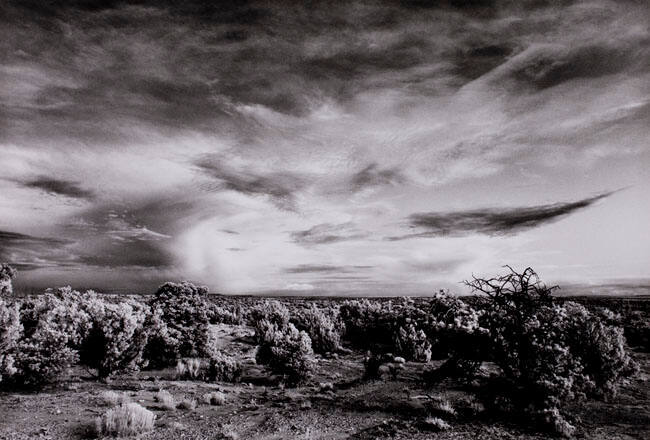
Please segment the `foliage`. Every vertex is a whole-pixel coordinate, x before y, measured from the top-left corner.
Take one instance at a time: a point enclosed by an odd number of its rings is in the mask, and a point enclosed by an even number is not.
[[[204,357],[207,353],[209,326],[210,320],[208,313],[210,306],[206,297],[207,287],[198,287],[189,282],[175,283],[167,282],[159,288],[150,303],[152,316],[150,323],[151,327],[151,346],[146,349],[147,357],[155,367],[159,367],[172,365],[180,357]]]
[[[298,312],[296,317],[292,319],[292,323],[300,330],[305,331],[309,336],[312,343],[312,347],[315,352],[323,354],[337,352],[340,347],[340,332],[336,325],[335,320],[323,311],[312,304],[311,306]]]
[[[481,305],[484,311],[479,320],[481,327],[486,329],[489,336],[487,357],[499,366],[504,374],[498,389],[502,392],[507,389],[506,399],[512,401],[512,407],[527,408],[558,432],[571,432],[571,425],[562,418],[560,410],[563,403],[590,395],[614,394],[622,378],[633,371],[634,366],[625,349],[622,330],[606,323],[596,314],[589,312],[582,306],[573,303],[555,304],[551,295],[553,288],[546,287],[530,267],[520,274],[509,268],[511,273],[491,279],[475,279],[469,285],[476,290],[486,294]]]
[[[174,396],[169,392],[165,390],[159,390],[154,396],[154,401],[159,402],[164,410],[173,410],[176,408],[176,404]]]
[[[207,393],[202,396],[204,402],[209,405],[218,406],[225,404],[226,400],[226,395],[222,392],[217,391],[213,392]]]
[[[397,353],[409,360],[421,362],[429,362],[432,356],[431,345],[426,334],[422,330],[418,330],[415,325],[411,323],[406,325],[405,327],[399,327],[394,338],[394,343]]]
[[[96,428],[98,436],[107,435],[121,437],[134,436],[153,430],[155,418],[154,413],[136,403],[126,403],[114,408],[109,409],[104,415],[96,418]]]
[[[20,320],[18,308],[17,304],[13,304],[9,303],[0,297],[0,382],[8,377],[13,376],[16,372],[14,355],[18,342],[23,330]]]
[[[187,359],[179,359],[176,366],[176,370],[178,378],[183,379],[197,379],[201,374],[201,360],[194,358]]]
[[[208,366],[205,372],[205,379],[218,382],[238,382],[241,377],[243,371],[241,363],[235,358],[219,352],[210,357]]]
[[[310,339],[306,332],[300,331],[291,323],[283,326],[264,320],[257,322],[257,338],[259,345],[256,355],[256,361],[260,364],[268,365],[272,371],[283,376],[289,385],[295,385],[307,379],[311,374],[314,368],[314,363],[312,357],[313,352]]]
[[[13,290],[12,279],[17,275],[17,271],[9,265],[5,263],[0,263],[0,296],[10,296],[13,294]]]
[[[92,327],[82,344],[80,351],[81,364],[97,370],[98,377],[105,378],[119,372],[137,371],[142,366],[146,365],[143,355],[147,341],[148,335],[144,325],[147,317],[148,307],[136,301],[124,301],[117,304],[109,303],[95,297],[89,299],[86,303],[87,310],[92,318]]]
[[[264,300],[252,308],[249,313],[248,316],[249,323],[255,328],[257,333],[259,323],[263,321],[276,325],[279,327],[284,327],[288,325],[290,320],[290,313],[286,306],[279,301],[275,300]]]

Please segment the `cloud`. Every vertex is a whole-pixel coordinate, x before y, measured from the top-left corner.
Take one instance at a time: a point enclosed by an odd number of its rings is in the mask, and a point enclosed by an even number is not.
[[[349,266],[325,265],[305,264],[295,266],[291,267],[285,269],[284,272],[287,273],[299,274],[304,273],[338,273],[355,272],[361,270],[370,269],[374,266],[361,265]]]
[[[573,202],[549,204],[530,207],[480,209],[454,212],[442,212],[416,213],[409,215],[408,220],[411,228],[421,230],[421,232],[401,236],[387,237],[391,241],[414,238],[444,236],[460,236],[474,234],[499,235],[514,234],[556,221],[579,210],[589,207],[598,201],[609,196],[614,193],[611,192]]]
[[[24,187],[38,189],[52,195],[56,195],[78,199],[92,200],[95,196],[92,191],[82,188],[78,182],[76,182],[44,176],[41,176],[21,183]]]
[[[295,243],[303,245],[315,245],[328,244],[345,241],[358,240],[366,238],[369,234],[358,229],[353,222],[348,222],[339,224],[325,223],[316,225],[306,230],[295,231],[291,232],[291,237]]]
[[[315,289],[315,288],[312,284],[304,283],[290,283],[286,285],[285,285],[283,289],[283,290],[294,291],[311,291]]]
[[[279,209],[296,210],[295,193],[304,187],[306,183],[304,179],[295,175],[277,172],[258,173],[248,170],[240,170],[230,166],[218,160],[201,160],[196,163],[200,170],[217,181],[216,185],[208,186],[212,190],[229,190],[252,196],[267,196]]]
[[[398,169],[394,168],[387,168],[383,169],[379,168],[378,164],[373,163],[354,174],[350,180],[350,184],[352,191],[359,191],[366,188],[387,185],[393,186],[404,183],[406,179]]]
[[[21,270],[25,271],[48,267],[59,267],[70,266],[76,263],[73,256],[70,255],[67,250],[73,242],[69,240],[49,237],[40,237],[8,231],[0,231],[0,261],[5,262]]]

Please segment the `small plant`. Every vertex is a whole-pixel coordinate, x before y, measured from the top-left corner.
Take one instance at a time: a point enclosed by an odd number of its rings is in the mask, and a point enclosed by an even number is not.
[[[130,401],[129,397],[125,393],[120,393],[110,390],[101,393],[100,396],[103,404],[109,406],[116,406],[129,403]]]
[[[215,406],[219,406],[224,404],[226,400],[226,397],[224,393],[217,391],[213,392],[207,393],[202,396],[203,397],[203,401],[207,404]]]
[[[313,305],[310,307],[298,313],[298,316],[291,320],[297,328],[306,332],[311,339],[313,351],[322,354],[334,353],[340,349],[340,334],[338,329],[331,317],[322,310]]]
[[[165,390],[159,390],[154,396],[154,400],[160,403],[163,409],[168,410],[173,410],[176,408],[176,404],[174,396],[169,392]]]
[[[209,364],[205,372],[205,378],[210,381],[223,382],[228,382],[233,383],[238,382],[242,374],[242,365],[236,358],[217,352],[209,360]]]
[[[416,329],[415,325],[411,323],[403,327],[399,327],[394,339],[394,343],[397,353],[403,355],[406,359],[419,362],[429,362],[432,356],[431,345],[426,334],[421,330]]]
[[[119,437],[133,436],[148,432],[153,430],[155,419],[154,413],[136,403],[128,403],[108,410],[105,414],[96,418],[96,430],[99,437],[105,435]]]
[[[196,407],[197,403],[195,399],[188,398],[184,398],[186,399],[183,399],[177,403],[177,408],[180,409],[184,410],[193,411]]]
[[[438,417],[427,417],[424,421],[424,425],[429,429],[436,431],[442,431],[449,430],[451,427],[447,422],[442,419]]]
[[[310,377],[314,367],[312,356],[311,340],[304,331],[298,331],[292,323],[282,327],[264,320],[258,323],[257,337],[260,342],[256,355],[256,361],[261,364],[268,365],[274,372],[283,376],[289,385],[295,385]]]
[[[178,360],[176,367],[177,376],[182,379],[198,379],[201,375],[201,359],[191,358],[190,359]]]
[[[9,304],[0,297],[0,382],[16,373],[14,353],[18,342],[23,330],[19,317],[19,313],[17,305],[13,305]]]

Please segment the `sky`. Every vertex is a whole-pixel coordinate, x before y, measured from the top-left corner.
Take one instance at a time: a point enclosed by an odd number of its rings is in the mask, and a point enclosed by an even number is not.
[[[26,1],[0,3],[0,259],[18,268],[17,288],[26,290],[65,285],[112,291],[151,292],[165,280],[190,280],[222,293],[254,293],[420,295],[446,288],[457,292],[463,279],[500,273],[506,263],[520,270],[530,265],[548,282],[592,284],[650,279],[650,3],[643,1],[423,1],[145,1]]]

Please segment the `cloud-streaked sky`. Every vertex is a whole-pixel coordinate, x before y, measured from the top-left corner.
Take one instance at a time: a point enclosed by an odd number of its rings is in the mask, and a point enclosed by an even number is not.
[[[165,279],[190,279],[222,292],[263,292],[421,294],[452,286],[474,274],[492,274],[505,264],[534,267],[546,280],[595,283],[608,279],[650,278],[650,3],[643,1],[395,1],[305,2],[291,1],[74,1],[2,1],[0,14],[0,259],[19,268],[18,288],[63,285],[150,291]]]

